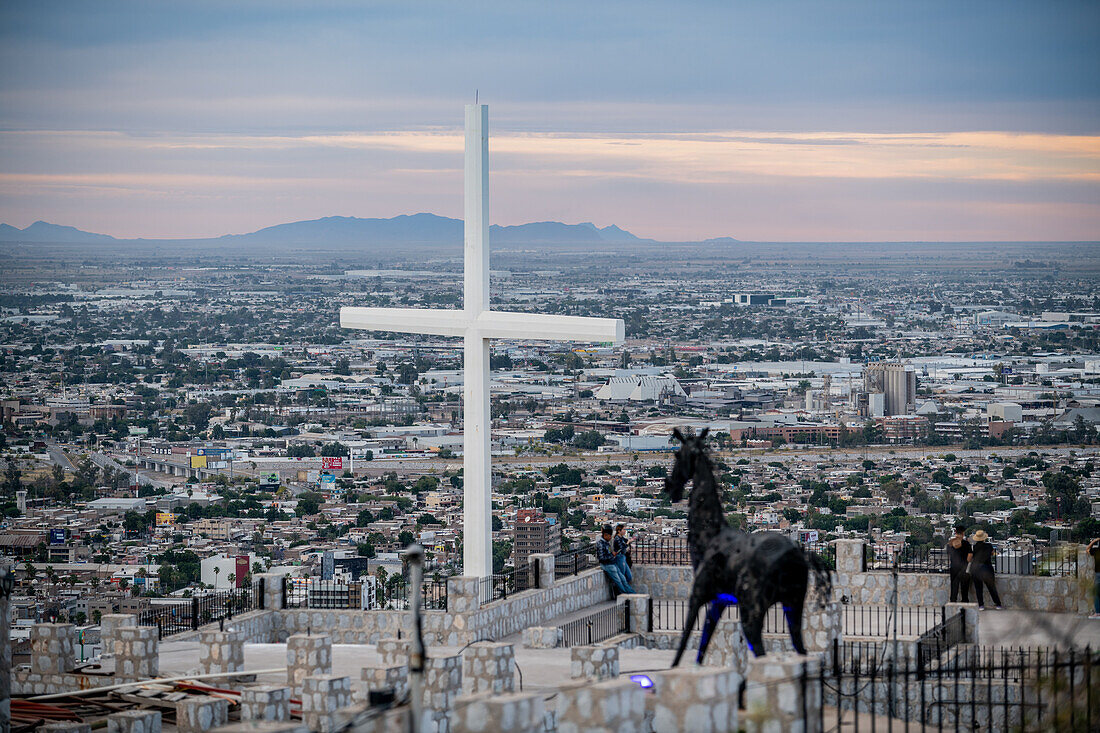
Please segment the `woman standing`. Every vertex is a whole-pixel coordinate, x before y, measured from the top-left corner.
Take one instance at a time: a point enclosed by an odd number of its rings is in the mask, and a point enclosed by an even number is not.
[[[979,530],[974,533],[972,550],[968,558],[971,576],[976,594],[979,609],[984,609],[984,598],[983,587],[988,589],[996,609],[1002,609],[1001,602],[996,586],[993,564],[995,552],[993,547],[988,541],[989,535],[983,530]]]

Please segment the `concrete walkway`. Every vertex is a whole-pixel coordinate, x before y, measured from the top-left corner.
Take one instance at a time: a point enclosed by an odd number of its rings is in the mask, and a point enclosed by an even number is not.
[[[1054,647],[1067,648],[1071,646],[1082,648],[1090,646],[1094,649],[1100,649],[1100,620],[1074,614],[1062,614],[1005,609],[999,610],[988,608],[979,615],[979,643],[986,646],[1007,647]]]

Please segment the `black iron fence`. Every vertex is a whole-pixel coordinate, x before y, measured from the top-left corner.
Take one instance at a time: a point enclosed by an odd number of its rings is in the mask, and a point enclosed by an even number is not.
[[[842,605],[843,632],[847,636],[858,636],[881,637],[892,636],[896,625],[898,635],[908,637],[919,636],[946,619],[944,607],[905,606]]]
[[[692,564],[689,549],[686,538],[680,537],[649,537],[634,541],[631,546],[631,558],[635,564],[650,565],[688,566]]]
[[[283,608],[324,609],[390,610],[404,610],[409,608],[409,590],[407,578],[399,574],[394,574],[387,577],[365,576],[356,581],[336,580],[324,580],[314,577],[283,577]],[[422,586],[422,609],[427,610],[447,610],[447,582],[445,576],[423,580]]]
[[[1076,546],[1038,546],[1020,549],[1005,545],[996,546],[993,564],[995,572],[1001,574],[1076,577],[1078,570]],[[896,564],[898,571],[905,573],[948,573],[950,569],[949,558],[945,549],[940,547],[920,547],[907,544],[901,545],[870,544],[864,544],[864,570],[892,570]]]
[[[835,543],[820,541],[810,542],[800,543],[806,551],[810,551],[818,555],[830,569],[836,570],[836,547]]]
[[[516,593],[539,588],[539,568],[537,560],[530,560],[514,568],[506,568],[502,573],[494,573],[491,577],[480,578],[479,599],[482,604],[505,599]]]
[[[263,608],[264,580],[260,579],[242,587],[211,591],[200,591],[188,599],[169,604],[157,605],[138,613],[138,626],[156,626],[160,638],[198,629],[203,625],[224,619],[229,619],[240,613]]]
[[[559,627],[562,633],[562,645],[567,647],[594,644],[610,638],[618,634],[630,632],[630,620],[629,607],[624,604],[609,607],[595,612],[586,616],[566,623]]]
[[[594,557],[594,549],[590,544],[557,554],[555,558],[555,578],[559,579],[577,574],[596,565]]]
[[[943,620],[920,635],[918,640],[916,658],[919,665],[923,667],[935,660],[940,660],[944,653],[967,641],[964,613],[960,611],[948,616],[944,608]]]
[[[690,549],[685,537],[647,537],[634,541],[631,546],[631,557],[634,563],[645,565],[689,566],[692,564]],[[822,558],[829,567],[836,570],[836,544],[822,541],[812,542],[800,543],[805,550],[814,552]]]
[[[684,599],[651,599],[648,618],[648,631],[661,631],[682,632],[687,620],[689,609],[689,602]],[[769,608],[765,616],[763,632],[767,634],[787,634],[786,619],[782,608],[776,605]],[[741,619],[738,606],[729,606],[724,609],[720,619],[730,619],[736,622]],[[707,612],[707,605],[697,612],[694,630],[701,631]]]
[[[804,723],[820,730],[881,730],[1094,731],[1100,726],[1100,674],[1095,674],[1100,654],[1091,650],[988,650],[973,655],[961,649],[934,664],[922,663],[920,657],[903,657],[896,661],[874,650],[836,645],[815,676],[804,667],[797,681],[804,699],[819,698],[822,705],[803,704]]]

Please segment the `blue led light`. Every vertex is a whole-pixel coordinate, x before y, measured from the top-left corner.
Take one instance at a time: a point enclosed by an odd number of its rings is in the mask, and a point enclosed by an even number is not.
[[[644,689],[649,689],[654,687],[654,683],[652,679],[646,675],[641,674],[630,675],[630,680],[636,683]]]
[[[738,602],[737,598],[731,594],[721,593],[717,595],[717,601],[730,605],[731,604],[736,605]]]

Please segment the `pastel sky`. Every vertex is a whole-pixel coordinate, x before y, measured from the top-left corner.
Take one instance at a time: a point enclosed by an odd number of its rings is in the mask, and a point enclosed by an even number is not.
[[[420,0],[394,2],[257,0],[169,2],[45,2],[0,3],[0,221],[22,227],[41,219],[123,237],[194,237],[246,232],[281,222],[332,215],[383,217],[422,211],[461,216],[462,108],[478,92],[491,109],[491,215],[500,224],[547,220],[617,224],[643,236],[677,241],[727,235],[746,240],[1095,240],[1100,238],[1100,10],[1098,2],[823,0],[672,2],[566,0],[487,3]]]

